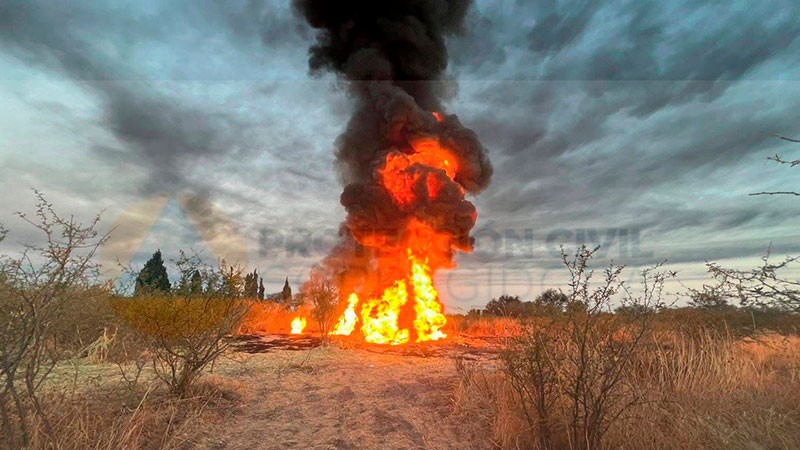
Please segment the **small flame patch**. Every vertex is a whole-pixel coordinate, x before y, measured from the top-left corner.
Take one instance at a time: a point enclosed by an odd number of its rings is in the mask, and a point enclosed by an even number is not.
[[[302,334],[305,328],[307,323],[306,318],[297,316],[293,319],[291,323],[291,334]]]

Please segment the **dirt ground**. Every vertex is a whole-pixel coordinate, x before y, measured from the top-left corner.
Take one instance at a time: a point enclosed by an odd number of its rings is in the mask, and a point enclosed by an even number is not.
[[[458,419],[453,407],[453,390],[457,381],[453,356],[458,355],[489,365],[493,364],[494,356],[491,351],[472,349],[457,342],[441,345],[360,348],[316,347],[312,338],[272,337],[248,337],[238,344],[238,350],[214,370],[215,377],[223,383],[228,382],[241,398],[235,411],[211,424],[198,440],[202,447],[218,449],[449,449],[486,448],[485,438]]]

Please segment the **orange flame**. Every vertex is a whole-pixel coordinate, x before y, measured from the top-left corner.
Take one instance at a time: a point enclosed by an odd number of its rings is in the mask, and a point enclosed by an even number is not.
[[[412,281],[414,287],[415,299],[415,303],[414,307],[416,314],[416,318],[414,322],[414,326],[417,332],[417,342],[437,340],[447,336],[439,330],[446,324],[446,319],[442,312],[442,306],[438,299],[438,293],[434,287],[429,272],[429,268],[423,263],[417,262],[408,252],[413,262],[412,269],[413,276]]]
[[[414,187],[421,175],[412,168],[416,164],[426,166],[441,170],[452,180],[456,177],[458,166],[456,160],[448,149],[442,147],[437,139],[431,138],[420,138],[411,144],[414,152],[410,154],[395,152],[387,154],[385,165],[379,170],[383,186],[390,192],[397,203],[402,206],[412,205],[417,199],[417,195],[414,191]],[[432,198],[436,197],[442,186],[442,182],[434,179],[434,175],[429,173],[426,181],[428,188],[428,195]]]
[[[348,304],[347,308],[333,330],[332,334],[337,335],[350,335],[355,328],[358,319],[355,308],[359,301],[359,299],[356,293],[351,293],[348,299]]]
[[[366,342],[395,345],[407,343],[413,337],[417,342],[432,341],[447,337],[441,330],[447,324],[438,293],[433,284],[432,277],[436,269],[451,265],[451,250],[457,246],[446,233],[437,233],[433,226],[413,217],[405,225],[400,246],[380,234],[359,236],[366,245],[384,250],[378,264],[379,268],[386,267],[394,276],[379,294],[366,295],[362,299],[354,292],[349,295],[346,307],[332,333],[336,335],[349,335],[357,329],[357,322],[361,321],[360,330]],[[388,153],[384,165],[378,171],[381,183],[400,208],[414,208],[422,198],[430,201],[438,198],[446,188],[452,193],[455,185],[464,193],[460,184],[454,182],[459,169],[454,153],[434,137],[421,137],[410,142],[410,149]],[[444,120],[444,115],[433,113],[438,121]]]
[[[362,322],[361,331],[366,342],[396,345],[409,342],[410,330],[400,326],[400,316],[409,299],[408,286],[405,280],[396,280],[392,286],[384,290],[380,298],[368,298],[363,301],[360,308]],[[412,266],[411,284],[414,301],[413,307],[416,317],[412,324],[416,334],[416,342],[432,341],[445,338],[446,334],[441,331],[446,323],[438,293],[433,285],[429,268],[426,262],[418,261],[409,248],[408,256]],[[359,302],[358,294],[352,293],[348,300],[348,306],[334,330],[333,334],[342,335],[350,335],[354,329],[357,321],[356,306]]]
[[[371,343],[396,345],[408,342],[409,336],[409,329],[399,329],[398,320],[401,308],[409,300],[404,280],[399,280],[391,287],[386,289],[380,299],[369,299],[362,304],[362,325],[361,330],[366,341]]]
[[[305,318],[297,316],[293,319],[291,323],[291,334],[302,334],[307,322]]]
[[[415,152],[408,156],[411,163],[419,163],[439,169],[444,170],[450,179],[454,179],[458,169],[456,160],[450,151],[441,145],[438,139],[434,138],[423,138],[415,140],[411,144]]]

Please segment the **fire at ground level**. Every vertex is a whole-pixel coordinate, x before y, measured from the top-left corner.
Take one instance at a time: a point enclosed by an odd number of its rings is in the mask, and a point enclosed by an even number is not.
[[[426,259],[421,259],[415,256],[411,249],[407,249],[408,276],[397,279],[380,293],[364,296],[352,291],[344,304],[345,308],[341,313],[331,331],[332,335],[344,337],[359,336],[366,342],[376,344],[400,345],[415,342],[437,341],[447,337],[443,329],[447,323],[443,306],[432,280],[432,271]],[[291,320],[291,334],[297,335],[303,334],[309,321],[301,311]]]
[[[493,359],[500,349],[504,338],[500,337],[480,337],[464,335],[456,335],[437,341],[407,344],[400,346],[390,346],[366,342],[357,337],[345,336],[332,336],[332,346],[347,349],[356,349],[385,354],[391,354],[403,356],[430,357],[461,357],[468,360],[476,360]],[[317,333],[301,333],[299,334],[255,334],[237,335],[231,338],[234,351],[251,354],[266,353],[280,351],[298,351],[309,350],[322,346],[322,339]]]

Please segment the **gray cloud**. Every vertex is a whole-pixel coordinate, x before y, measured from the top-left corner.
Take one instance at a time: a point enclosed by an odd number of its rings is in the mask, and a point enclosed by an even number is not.
[[[538,10],[536,16],[537,21],[529,33],[530,48],[537,52],[547,54],[556,53],[582,36],[595,14],[601,6],[600,2],[583,1],[570,3],[560,6],[556,0],[543,2],[538,2]]]
[[[0,8],[0,46],[30,64],[62,74],[98,97],[103,109],[103,126],[117,138],[123,148],[116,149],[103,145],[95,145],[96,154],[112,161],[144,165],[151,175],[143,187],[146,191],[173,191],[184,189],[210,192],[210,187],[186,177],[191,159],[201,157],[237,157],[261,148],[260,144],[249,138],[254,121],[244,119],[227,108],[208,103],[196,104],[191,99],[192,91],[202,87],[167,81],[184,75],[159,69],[153,74],[152,61],[137,58],[137,46],[179,45],[171,30],[187,27],[202,48],[204,35],[222,34],[227,37],[230,46],[252,46],[252,40],[267,45],[280,44],[282,38],[290,42],[298,30],[285,17],[281,18],[260,2],[247,1],[223,11],[216,1],[203,5],[188,3],[157,11],[165,17],[151,17],[147,11],[121,11],[91,2],[44,4],[36,2],[8,2]],[[256,52],[265,52],[260,46]]]
[[[791,199],[747,197],[747,193],[779,187],[796,188],[795,171],[768,163],[764,158],[776,152],[795,157],[800,148],[773,135],[800,137],[800,6],[790,0],[765,3],[617,0],[610,2],[569,1],[503,2],[476,0],[459,35],[447,37],[448,76],[459,81],[459,91],[444,83],[446,109],[475,131],[490,152],[495,170],[495,183],[476,200],[480,226],[499,230],[532,228],[541,241],[551,230],[638,228],[654,258],[686,263],[757,255],[774,239],[778,251],[793,251],[794,228],[800,205]],[[299,87],[292,83],[307,79],[307,48],[314,38],[308,27],[290,12],[290,5],[248,0],[233,2],[172,2],[154,6],[92,2],[51,3],[36,1],[0,3],[0,52],[48,78],[65,77],[99,105],[95,126],[109,133],[111,140],[83,131],[90,115],[73,112],[70,95],[29,106],[45,117],[58,116],[62,132],[77,135],[92,148],[85,166],[129,164],[148,175],[142,187],[147,191],[190,189],[222,197],[226,212],[246,225],[251,236],[263,225],[293,236],[293,226],[335,229],[340,214],[330,141],[341,132],[351,111],[346,92],[329,87],[330,76]],[[554,264],[553,255],[487,254],[479,250],[463,260],[468,268],[497,263],[518,271]],[[3,168],[31,183],[52,174],[19,158]],[[74,176],[73,185],[91,182],[91,170]],[[286,265],[313,263],[317,255],[287,260]],[[99,195],[89,200],[105,205],[114,201]]]
[[[530,224],[535,227],[569,227],[602,223],[617,225],[633,224],[660,238],[698,234],[769,231],[798,216],[800,208],[784,201],[767,202],[750,199],[744,189],[739,201],[721,200],[732,186],[759,188],[759,160],[777,151],[793,151],[773,137],[777,134],[797,134],[800,102],[795,83],[782,84],[781,79],[796,80],[800,40],[800,8],[792,2],[766,5],[687,2],[669,3],[621,1],[603,3],[578,1],[517,3],[506,8],[480,7],[484,22],[493,25],[487,32],[461,36],[455,52],[485,52],[486,62],[473,53],[469,58],[454,54],[457,72],[466,79],[474,73],[489,80],[462,84],[462,99],[453,108],[480,136],[493,153],[498,180],[477,203],[483,220]],[[731,252],[714,250],[716,256],[751,256],[755,246],[732,245]],[[772,172],[789,183],[792,174]],[[700,196],[716,199],[701,206]],[[496,53],[515,56],[495,60]],[[766,235],[760,241],[764,247],[771,238]],[[677,259],[697,258],[698,253],[683,257]]]

